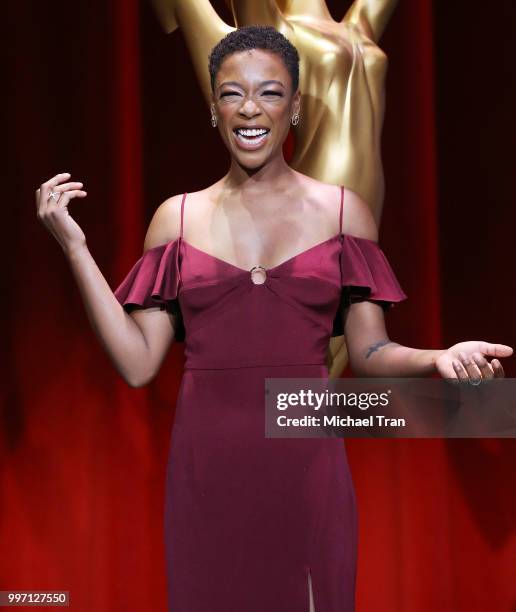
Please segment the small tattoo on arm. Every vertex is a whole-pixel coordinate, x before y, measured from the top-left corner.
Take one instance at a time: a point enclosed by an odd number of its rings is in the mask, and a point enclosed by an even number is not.
[[[389,340],[383,340],[377,342],[369,347],[366,354],[366,359],[370,357],[371,354],[378,351],[381,347],[386,345],[389,344],[397,344]]]

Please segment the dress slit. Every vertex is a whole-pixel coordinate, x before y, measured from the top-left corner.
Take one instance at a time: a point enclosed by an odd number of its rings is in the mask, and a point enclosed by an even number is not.
[[[309,612],[316,612],[315,607],[313,593],[312,584],[311,571],[309,567],[307,575],[308,581],[308,586],[309,608]]]

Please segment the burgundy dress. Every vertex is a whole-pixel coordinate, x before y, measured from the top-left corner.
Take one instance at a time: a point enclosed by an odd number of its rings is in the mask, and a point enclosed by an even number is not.
[[[351,301],[366,299],[376,301],[386,308],[406,297],[376,242],[341,233],[313,246],[266,271],[265,281],[258,285],[256,275],[194,247],[182,238],[185,193],[181,205],[181,233],[178,239],[146,251],[116,290],[115,296],[128,312],[133,308],[157,306],[179,315],[175,339],[185,341],[185,367],[177,402],[167,470],[164,523],[166,540],[169,612],[309,612],[309,577],[311,581],[315,612],[351,612],[354,608],[357,541],[357,521],[354,489],[342,438],[265,438],[264,377],[327,377],[326,354],[330,336],[342,333],[341,309]],[[340,226],[342,230],[343,193],[341,189]]]

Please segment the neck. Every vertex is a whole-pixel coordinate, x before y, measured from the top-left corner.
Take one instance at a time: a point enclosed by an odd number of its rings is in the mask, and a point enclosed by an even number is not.
[[[232,158],[230,168],[223,180],[223,190],[238,196],[243,199],[248,197],[252,199],[266,194],[277,193],[285,190],[292,181],[294,176],[294,172],[287,163],[284,158],[282,150],[278,155],[259,168],[255,169],[250,169],[242,167],[235,158]]]

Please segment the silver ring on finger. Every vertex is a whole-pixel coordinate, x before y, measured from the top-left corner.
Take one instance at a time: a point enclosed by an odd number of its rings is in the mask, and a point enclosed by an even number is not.
[[[469,382],[469,383],[474,386],[476,386],[480,385],[482,380],[481,378],[475,379],[468,378]]]
[[[56,202],[57,202],[59,198],[59,194],[60,193],[51,191],[49,197],[50,198],[51,198]]]

